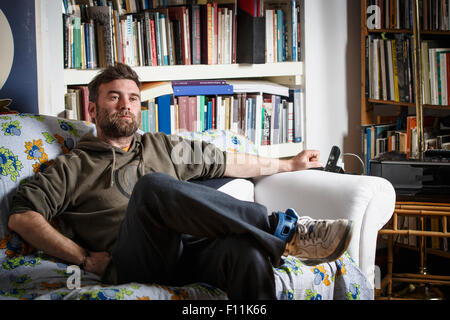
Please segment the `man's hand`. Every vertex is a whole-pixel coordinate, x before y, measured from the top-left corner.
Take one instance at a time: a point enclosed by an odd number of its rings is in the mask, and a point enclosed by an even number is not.
[[[295,171],[302,170],[319,167],[324,166],[319,161],[320,155],[320,151],[316,150],[303,150],[303,151],[299,153],[294,157],[289,160],[290,162],[290,166],[289,171]]]
[[[109,253],[107,252],[90,252],[88,258],[87,256],[86,261],[84,269],[85,271],[94,273],[100,276],[102,276],[111,258]]]

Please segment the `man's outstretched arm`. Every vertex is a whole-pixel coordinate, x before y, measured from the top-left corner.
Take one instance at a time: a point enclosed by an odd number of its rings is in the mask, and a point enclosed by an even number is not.
[[[320,152],[316,150],[304,150],[292,158],[286,159],[268,158],[239,153],[227,153],[226,162],[226,168],[224,176],[231,177],[238,177],[247,178],[265,175],[270,175],[281,172],[297,171],[321,166],[323,165],[319,162]]]

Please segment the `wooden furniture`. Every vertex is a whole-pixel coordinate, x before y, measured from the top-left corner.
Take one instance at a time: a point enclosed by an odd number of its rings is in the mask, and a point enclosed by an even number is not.
[[[422,159],[427,147],[425,143],[424,120],[427,115],[440,117],[449,115],[449,106],[445,99],[437,98],[433,101],[433,97],[443,97],[439,88],[440,82],[436,84],[439,73],[438,61],[432,66],[430,49],[438,47],[443,48],[449,47],[450,27],[442,24],[438,27],[430,22],[439,17],[436,23],[447,21],[447,11],[443,10],[443,1],[417,0],[410,1],[362,0],[361,5],[361,122],[363,128],[378,125],[383,122],[395,122],[394,118],[399,117],[404,123],[401,128],[396,128],[395,134],[405,135],[405,148],[401,151],[408,154],[411,158]],[[411,130],[406,131],[407,127],[407,116],[414,116],[417,123],[415,135],[418,139],[410,139]],[[362,155],[367,151],[366,164],[379,152],[369,152],[365,146],[364,132],[362,136]],[[386,133],[379,138],[386,138]],[[396,137],[396,142],[403,140]],[[395,8],[399,3],[401,8]],[[387,59],[392,56],[397,59]]]
[[[448,219],[450,216],[450,203],[434,202],[402,201],[397,201],[394,212],[390,222],[386,227],[379,231],[379,235],[388,235],[388,246],[387,273],[381,283],[381,290],[386,289],[386,296],[392,299],[392,288],[393,282],[402,282],[422,284],[450,285],[450,276],[433,275],[428,273],[426,261],[427,251],[425,237],[433,237],[445,239],[450,238],[450,233],[448,229]],[[393,255],[394,241],[393,239],[395,235],[411,236],[415,236],[419,237],[418,246],[420,257],[420,268],[418,273],[393,273],[394,256]],[[418,229],[401,229],[398,222],[400,216],[407,217],[417,217],[418,222]],[[438,231],[432,230],[427,230],[425,226],[425,221],[428,217],[440,219],[441,223],[442,229]],[[446,256],[450,257],[448,251]]]
[[[424,145],[423,113],[437,115],[448,115],[449,106],[424,103],[428,100],[423,97],[424,89],[424,79],[422,57],[428,58],[428,52],[422,52],[421,40],[444,40],[443,48],[449,45],[444,43],[450,38],[449,26],[445,26],[445,30],[437,30],[430,22],[436,15],[437,11],[431,11],[431,4],[442,4],[441,1],[417,0],[407,1],[361,0],[361,126],[379,123],[378,116],[383,115],[397,116],[402,115],[417,115],[417,154],[411,158],[423,159]],[[379,235],[388,235],[388,269],[386,277],[382,281],[382,288],[387,288],[387,296],[392,297],[392,282],[401,282],[431,284],[450,284],[450,277],[427,274],[426,266],[426,257],[425,238],[430,237],[447,239],[449,235],[448,228],[448,218],[450,214],[450,204],[448,200],[436,201],[425,198],[421,199],[414,197],[407,199],[397,198],[394,214],[388,226],[379,231]],[[383,52],[379,50],[375,52],[380,56],[380,65],[370,65],[368,52],[370,39],[394,39],[403,36],[411,36],[408,43],[410,51],[408,59],[409,80],[411,84],[409,88],[409,101],[402,101],[402,97],[394,99],[386,99],[386,87],[382,88],[382,72],[388,72],[381,66]],[[417,236],[421,267],[418,274],[393,274],[393,258],[394,236]],[[403,229],[398,225],[399,217],[417,217],[418,221],[422,223],[419,229]],[[442,231],[432,231],[425,228],[423,222],[431,217],[442,219]],[[372,77],[374,70],[380,75],[373,78],[377,83],[378,89],[371,87],[368,79]],[[380,91],[371,96],[375,89]],[[398,14],[400,18],[397,23],[396,18]],[[378,96],[377,100],[372,96]],[[431,198],[437,198],[433,194]],[[448,17],[446,12],[443,16]],[[438,6],[432,9],[437,10]],[[400,8],[395,7],[400,4]],[[389,93],[388,97],[393,96]],[[386,67],[388,62],[386,58]]]

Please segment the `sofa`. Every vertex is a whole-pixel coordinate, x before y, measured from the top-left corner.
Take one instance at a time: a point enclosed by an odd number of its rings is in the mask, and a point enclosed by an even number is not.
[[[220,186],[219,190],[242,200],[259,202],[267,207],[269,212],[294,208],[298,213],[315,218],[346,218],[354,221],[354,235],[346,253],[336,261],[308,267],[292,256],[283,257],[284,264],[274,270],[278,298],[306,300],[323,299],[373,299],[375,283],[375,255],[378,232],[391,217],[395,203],[395,191],[387,180],[377,177],[342,174],[313,170],[297,171],[252,179],[233,179]],[[90,132],[95,133],[95,126],[90,123],[41,115],[10,113],[0,115],[0,299],[75,299],[98,300],[137,299],[141,300],[164,299],[227,299],[226,292],[202,282],[182,287],[169,287],[162,284],[149,284],[133,283],[117,286],[107,286],[101,283],[98,276],[82,271],[80,282],[74,281],[75,270],[64,262],[33,248],[7,227],[9,207],[14,192],[21,182],[50,165],[55,157],[72,149],[83,134]],[[255,146],[244,137],[225,131],[209,131],[192,133],[180,133],[185,139],[198,139],[212,143],[223,150],[258,154]]]

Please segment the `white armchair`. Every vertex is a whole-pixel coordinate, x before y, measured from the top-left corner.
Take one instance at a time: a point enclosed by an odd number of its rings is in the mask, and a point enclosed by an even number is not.
[[[395,191],[390,182],[385,179],[377,177],[342,174],[313,170],[305,170],[296,172],[282,173],[260,178],[255,182],[254,193],[254,200],[266,206],[269,212],[294,208],[299,214],[317,218],[335,219],[340,218],[350,219],[354,221],[354,234],[349,246],[348,252],[365,275],[370,283],[374,285],[375,257],[378,231],[385,225],[393,214],[395,203]]]

